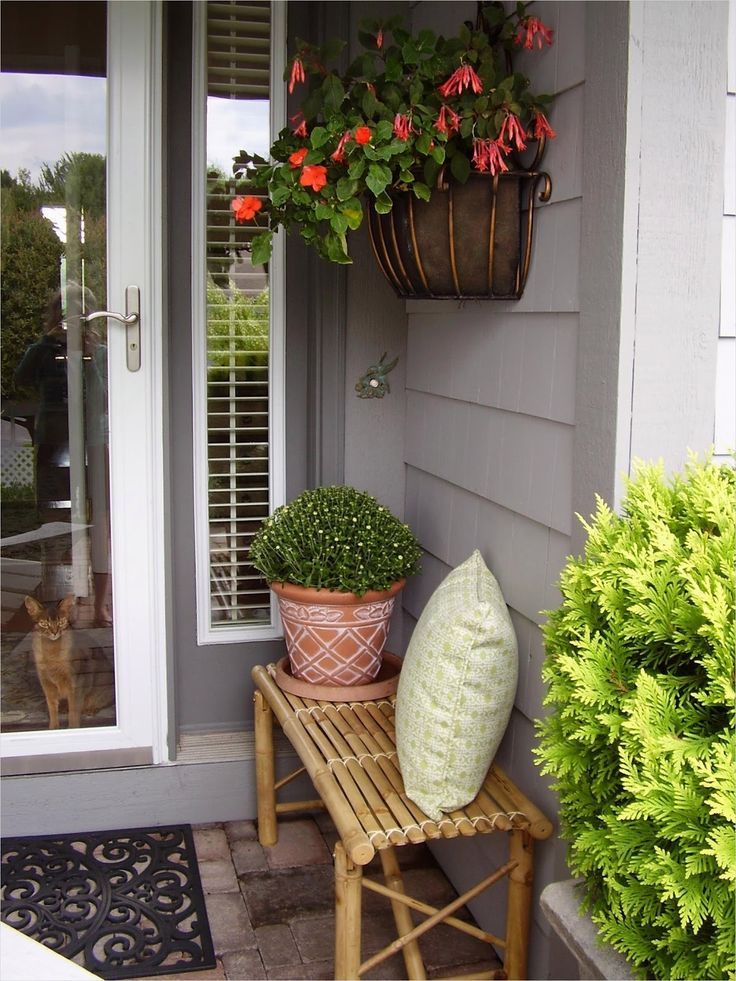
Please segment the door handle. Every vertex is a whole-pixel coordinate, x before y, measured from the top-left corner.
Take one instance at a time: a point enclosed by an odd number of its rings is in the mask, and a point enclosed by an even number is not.
[[[128,370],[134,372],[139,370],[141,365],[140,348],[140,288],[134,285],[129,285],[125,291],[125,314],[112,311],[97,311],[79,318],[84,322],[89,323],[97,319],[110,319],[123,324],[126,328],[126,361]]]

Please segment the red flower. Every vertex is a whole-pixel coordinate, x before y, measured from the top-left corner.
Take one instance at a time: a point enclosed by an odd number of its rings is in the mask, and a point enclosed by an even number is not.
[[[549,47],[553,42],[553,36],[554,32],[543,24],[537,17],[530,16],[520,20],[515,37],[515,42],[521,46],[528,50],[532,49],[536,40],[537,47],[541,50],[545,42]]]
[[[496,140],[483,140],[476,138],[473,143],[473,165],[481,172],[489,172],[493,176],[499,173],[509,171],[504,156],[509,153],[511,148],[502,142],[500,138]]]
[[[355,129],[354,137],[356,142],[361,145],[368,144],[372,139],[372,132],[369,126],[360,126]]]
[[[379,29],[376,40],[376,45],[379,50],[382,48],[384,39],[383,30]]]
[[[343,162],[345,159],[345,148],[351,137],[350,130],[344,132],[335,150],[331,155],[331,159],[337,162]]]
[[[410,115],[398,113],[395,116],[393,127],[393,133],[396,138],[403,140],[408,140],[411,132],[411,120]]]
[[[458,130],[460,122],[460,116],[448,106],[443,104],[440,109],[437,120],[435,124],[435,129],[441,133],[447,133],[448,137]]]
[[[290,122],[296,126],[293,131],[296,136],[304,138],[308,136],[306,122],[301,111],[300,111],[290,118]]]
[[[289,156],[288,161],[292,169],[296,169],[301,166],[308,152],[308,148],[304,147],[295,151]]]
[[[503,122],[499,135],[499,140],[503,141],[505,137],[509,142],[513,142],[516,149],[520,151],[526,149],[526,143],[527,135],[518,117],[514,114],[509,112]]]
[[[321,165],[306,165],[303,169],[298,182],[305,187],[310,187],[316,192],[322,189],[327,183],[327,170],[325,166]]]
[[[305,81],[305,77],[304,66],[300,56],[298,54],[294,59],[292,65],[288,90],[290,94],[292,94],[297,83]]]
[[[479,94],[483,91],[483,88],[481,80],[471,65],[463,64],[437,89],[444,99],[452,95],[456,95],[468,88],[472,88],[474,93]]]
[[[556,138],[556,132],[553,130],[544,114],[540,112],[536,112],[535,114],[533,134],[535,139],[539,139],[545,137],[553,139]]]
[[[252,220],[256,214],[262,207],[262,201],[258,198],[254,196],[247,196],[244,198],[239,197],[232,200],[231,205],[236,221],[241,222]]]

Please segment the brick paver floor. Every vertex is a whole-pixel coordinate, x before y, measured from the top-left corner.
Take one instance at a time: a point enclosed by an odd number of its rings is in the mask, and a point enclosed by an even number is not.
[[[337,835],[327,815],[280,820],[278,845],[264,849],[258,842],[255,823],[248,821],[194,827],[194,837],[218,966],[214,970],[181,974],[181,981],[220,979],[235,981],[298,979],[333,979],[334,911],[333,876],[331,850]],[[419,940],[429,978],[473,973],[489,969],[493,950],[481,941],[445,926],[438,926]],[[450,901],[456,893],[424,845],[397,849],[408,890],[438,907]],[[389,902],[376,894],[363,891],[363,959],[396,939]],[[403,957],[397,953],[364,977],[371,979],[407,979]],[[380,863],[375,859],[371,874],[380,874]]]

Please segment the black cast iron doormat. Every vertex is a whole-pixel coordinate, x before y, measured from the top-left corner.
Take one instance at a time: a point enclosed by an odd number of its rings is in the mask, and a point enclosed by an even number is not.
[[[215,958],[190,825],[41,837],[5,838],[2,843],[2,920],[103,978],[120,979],[194,971],[215,967]]]

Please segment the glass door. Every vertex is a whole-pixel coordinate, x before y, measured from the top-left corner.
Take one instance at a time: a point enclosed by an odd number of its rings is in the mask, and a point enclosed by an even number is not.
[[[162,752],[156,724],[160,675],[158,604],[150,576],[156,573],[157,485],[155,443],[160,366],[157,359],[155,208],[151,209],[157,153],[152,124],[156,122],[156,6],[148,3],[58,2],[2,2],[2,322],[2,532],[0,559],[2,583],[1,717],[4,773],[153,761]]]

